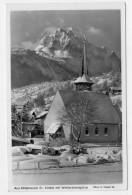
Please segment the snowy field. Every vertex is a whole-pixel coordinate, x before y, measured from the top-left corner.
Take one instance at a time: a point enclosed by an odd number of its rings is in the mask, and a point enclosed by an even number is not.
[[[28,185],[65,185],[86,184],[121,184],[122,182],[122,164],[120,163],[105,163],[107,164],[94,165],[90,165],[78,167],[55,168],[43,170],[24,170],[17,172],[18,171],[13,172],[13,176],[12,179],[13,185],[17,186]]]
[[[73,154],[70,149],[71,149],[70,145],[65,145],[63,146],[50,148],[51,151],[61,151],[60,155],[42,154],[42,147],[43,146],[39,145],[30,144],[26,146],[20,146],[12,147],[12,160],[13,178],[12,176],[13,185],[35,185],[70,184],[113,184],[122,182],[122,151],[121,147],[117,146],[107,146],[88,145],[85,149],[85,153]],[[33,154],[32,151],[41,151],[37,154]]]
[[[122,151],[121,147],[113,146],[102,146],[104,147],[96,146],[88,147],[83,148],[83,151],[78,154],[71,152],[71,147],[70,145],[66,145],[58,147],[48,147],[39,145],[29,144],[26,146],[17,146],[12,148],[13,164],[13,170],[26,169],[39,169],[40,164],[45,168],[61,167],[70,166],[77,166],[89,164],[99,164],[108,163],[121,162],[122,160]],[[35,152],[37,151],[38,153]]]

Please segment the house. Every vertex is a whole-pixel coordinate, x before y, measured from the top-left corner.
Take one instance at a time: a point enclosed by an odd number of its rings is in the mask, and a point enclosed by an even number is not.
[[[23,122],[21,123],[22,125],[22,130],[25,137],[31,137],[29,138],[33,137],[34,132],[37,131],[38,134],[38,130],[39,126],[37,123],[31,122]]]
[[[110,87],[109,89],[109,93],[116,95],[122,94],[121,93],[122,91],[120,87]]]
[[[40,113],[36,116],[35,115],[35,120],[40,120],[38,119],[44,120],[46,116],[48,113],[47,109],[46,111],[45,109],[44,111]]]
[[[53,139],[59,137],[65,137],[66,140],[74,139],[83,143],[87,142],[96,143],[117,143],[121,142],[121,115],[119,115],[119,110],[113,106],[109,96],[102,93],[99,93],[92,91],[92,85],[93,83],[89,76],[88,70],[86,62],[86,54],[85,41],[84,44],[84,51],[82,67],[82,73],[80,77],[76,79],[74,83],[76,90],[59,90],[56,94],[54,98],[48,113],[44,122],[44,131],[45,139],[48,140]]]
[[[41,129],[44,129],[44,121],[46,117],[46,115],[49,113],[47,112],[49,111],[45,110],[42,112],[37,115],[36,114],[35,120],[36,120],[38,124],[41,124],[39,125],[43,128]]]
[[[30,143],[30,141],[29,141],[24,138],[13,136],[12,137],[12,146],[25,146],[25,145]]]
[[[37,130],[32,133],[34,135],[38,135],[36,134],[41,135],[43,135],[44,131],[44,121],[46,117],[46,115],[49,113],[47,112],[49,111],[45,110],[43,111],[37,115],[35,113],[35,120],[37,124],[38,124],[40,128],[36,129]]]

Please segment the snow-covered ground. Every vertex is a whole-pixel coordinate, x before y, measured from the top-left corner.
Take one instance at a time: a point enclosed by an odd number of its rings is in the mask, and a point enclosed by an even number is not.
[[[29,144],[26,146],[18,146],[12,147],[12,181],[13,185],[17,186],[28,185],[59,185],[64,184],[62,185],[71,184],[69,185],[76,184],[111,184],[122,183],[122,148],[115,146],[99,146],[95,144],[82,144],[86,147],[85,154],[80,153],[78,155],[71,152],[71,145],[64,145],[60,147],[52,147],[56,150],[61,151],[61,155],[55,156],[57,155],[52,155],[42,154],[42,145],[34,144]],[[33,150],[40,151],[40,153],[36,155],[32,153]]]
[[[40,145],[34,145],[30,144],[26,146],[17,146],[12,148],[13,164],[13,170],[26,169],[47,169],[51,168],[56,167],[77,166],[85,165],[90,164],[99,164],[108,163],[121,162],[122,160],[122,151],[121,147],[117,147],[107,146],[109,147],[103,146],[105,147],[95,146],[86,148],[85,154],[83,153],[78,154],[73,154],[69,145],[62,146],[60,147],[55,147],[51,149],[55,150],[60,151],[61,154],[59,155],[46,154],[42,154],[42,146]],[[40,151],[37,155],[32,152],[33,151]]]
[[[41,170],[25,170],[17,171],[13,172],[12,179],[12,181],[13,185],[18,186],[22,186],[22,185],[26,186],[30,185],[67,185],[94,184],[121,184],[122,182],[122,163],[104,163],[106,164],[92,165],[77,167],[71,167],[57,168]]]

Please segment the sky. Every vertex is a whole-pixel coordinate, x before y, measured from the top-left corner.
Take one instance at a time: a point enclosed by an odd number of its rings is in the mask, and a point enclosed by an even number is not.
[[[22,47],[29,49],[35,48],[42,37],[45,31],[53,31],[57,28],[62,27],[64,28],[71,27],[79,32],[86,34],[88,41],[98,46],[104,46],[116,51],[116,52],[120,54],[121,47],[121,43],[120,36],[121,38],[120,25],[120,10],[81,10],[61,11],[53,10],[51,11],[19,11],[11,12],[11,46],[13,47],[17,46]]]

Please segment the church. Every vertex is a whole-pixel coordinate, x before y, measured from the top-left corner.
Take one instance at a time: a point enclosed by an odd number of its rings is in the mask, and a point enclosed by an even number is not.
[[[94,84],[90,78],[87,64],[86,53],[86,39],[84,42],[83,52],[82,69],[82,74],[74,82],[75,90],[63,90],[57,91],[45,120],[44,123],[44,135],[46,140],[48,141],[59,137],[68,140],[74,139],[82,143],[121,143],[122,135],[122,123],[121,114],[117,107],[113,105],[108,95],[104,95],[104,94],[100,92],[96,92],[92,90],[92,85]]]

